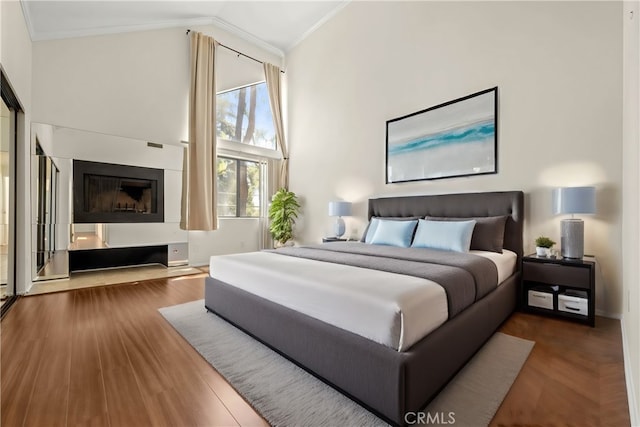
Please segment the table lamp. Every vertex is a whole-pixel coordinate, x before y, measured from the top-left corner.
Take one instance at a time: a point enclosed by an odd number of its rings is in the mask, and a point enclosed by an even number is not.
[[[347,216],[351,215],[351,203],[342,201],[333,201],[329,203],[329,216],[333,216],[337,217],[336,221],[334,225],[334,230],[336,237],[340,238],[345,232],[345,223],[341,216]]]
[[[580,219],[573,217],[574,214],[593,214],[596,212],[595,195],[595,187],[562,187],[553,190],[553,210],[554,214],[571,214],[572,218],[561,220],[561,254],[563,258],[580,259],[584,257],[584,222]]]

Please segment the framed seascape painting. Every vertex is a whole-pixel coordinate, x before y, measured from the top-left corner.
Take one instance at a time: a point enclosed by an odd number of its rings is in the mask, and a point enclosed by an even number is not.
[[[386,184],[395,183],[497,173],[497,98],[498,88],[494,87],[386,122]]]

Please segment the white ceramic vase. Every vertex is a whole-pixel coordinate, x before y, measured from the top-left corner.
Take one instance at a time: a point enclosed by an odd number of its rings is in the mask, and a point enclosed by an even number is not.
[[[536,247],[536,255],[540,257],[545,257],[549,256],[549,248],[540,247]]]

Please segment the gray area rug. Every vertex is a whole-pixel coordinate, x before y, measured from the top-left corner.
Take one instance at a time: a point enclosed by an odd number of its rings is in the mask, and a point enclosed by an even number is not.
[[[206,311],[203,300],[159,309],[160,314],[273,426],[384,426],[388,424],[350,399],[212,313]],[[535,343],[500,333],[496,333],[423,412],[431,418],[429,425],[436,425],[440,422],[445,425],[468,426],[484,426],[488,425],[514,381]]]

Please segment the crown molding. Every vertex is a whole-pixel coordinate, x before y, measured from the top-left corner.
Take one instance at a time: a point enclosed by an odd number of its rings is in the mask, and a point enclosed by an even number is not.
[[[282,58],[285,56],[284,52],[280,49],[253,35],[217,17],[210,18],[210,24],[222,29],[236,36]]]
[[[32,41],[37,41],[56,40],[61,39],[115,34],[171,28],[211,24],[211,18],[198,18],[192,19],[159,22],[155,23],[103,27],[99,27],[67,31],[38,32],[29,28],[31,35]]]
[[[93,36],[118,34],[123,33],[181,27],[213,25],[280,57],[284,57],[284,52],[280,49],[249,33],[225,21],[215,17],[199,18],[176,20],[153,23],[92,28],[68,31],[37,32],[34,28],[28,6],[26,1],[21,1],[22,8],[26,24],[32,41],[40,41]]]
[[[29,35],[31,39],[31,41],[34,41],[34,30],[32,22],[31,17],[27,4],[24,0],[20,0],[20,3],[23,14]]]
[[[286,52],[289,52],[291,50],[305,39],[323,25],[346,7],[352,0],[344,0],[341,4],[329,12],[322,18],[313,26],[302,34],[296,41],[291,44],[286,48]]]
[[[287,52],[297,45],[348,5],[352,0],[346,0],[328,13],[312,27],[304,33],[293,43],[283,50],[224,20],[216,17],[197,18],[165,21],[153,23],[90,28],[67,31],[50,31],[38,32],[34,27],[29,6],[27,1],[19,0],[30,37],[33,42],[51,40],[104,35],[182,27],[212,25],[228,32],[264,50],[283,58]]]

